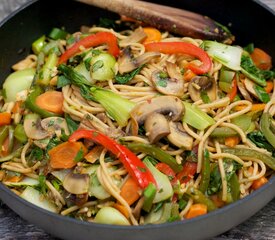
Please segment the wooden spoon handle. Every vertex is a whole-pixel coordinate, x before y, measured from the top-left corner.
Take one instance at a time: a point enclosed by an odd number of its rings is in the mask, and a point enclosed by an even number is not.
[[[231,38],[231,34],[224,30],[216,24],[216,22],[209,18],[196,13],[180,9],[147,2],[134,0],[77,0],[85,3],[92,5],[123,15],[139,20],[157,28],[165,30],[184,36],[189,36],[195,38],[209,39],[222,41]]]

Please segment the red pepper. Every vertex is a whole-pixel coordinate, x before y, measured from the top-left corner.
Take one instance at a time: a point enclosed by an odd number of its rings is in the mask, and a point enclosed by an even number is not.
[[[228,97],[229,97],[231,102],[232,102],[237,94],[237,81],[235,77],[234,78],[232,82],[232,87],[231,91],[228,95]]]
[[[194,64],[190,63],[187,67],[195,73],[198,74],[204,74],[210,71],[212,64],[212,62],[210,58],[206,52],[193,44],[184,42],[156,42],[158,43],[153,43],[145,44],[145,47],[146,51],[150,51],[159,52],[166,54],[185,54],[196,57],[197,58],[202,62],[202,65],[198,66]]]
[[[172,168],[168,165],[164,163],[159,163],[154,166],[161,172],[168,176],[168,178],[169,178],[172,185],[173,186],[177,184],[177,180],[178,180],[175,173]]]
[[[88,139],[100,144],[111,152],[119,158],[126,169],[129,173],[138,183],[141,188],[145,189],[150,182],[156,185],[156,182],[151,172],[146,166],[136,155],[123,145],[119,144],[115,141],[107,136],[99,132],[94,130],[89,130],[81,129],[74,132],[69,138],[69,142],[74,142],[82,138]]]
[[[197,170],[197,163],[193,162],[188,162],[187,160],[184,165],[182,171],[177,174],[176,176],[179,180],[181,184],[184,183],[185,183],[189,182],[196,172]]]
[[[108,52],[114,56],[116,58],[119,54],[119,48],[117,43],[117,39],[115,35],[109,32],[98,32],[98,33],[90,35],[82,39],[78,42],[76,43],[70,48],[62,54],[59,60],[59,64],[65,63],[68,59],[72,57],[76,54],[80,52],[80,47],[88,48],[97,46],[103,44],[107,44],[108,46]]]

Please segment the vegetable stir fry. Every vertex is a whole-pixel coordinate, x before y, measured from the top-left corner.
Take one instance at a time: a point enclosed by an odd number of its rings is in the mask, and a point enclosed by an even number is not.
[[[267,183],[275,171],[275,113],[274,72],[269,54],[251,44],[244,48],[227,43],[173,36],[169,33],[135,22],[115,21],[101,19],[100,24],[92,27],[83,26],[80,32],[70,34],[63,29],[53,28],[49,34],[42,36],[33,42],[31,55],[12,66],[14,71],[5,79],[0,97],[0,180],[15,193],[30,202],[46,210],[85,221],[105,224],[130,225],[158,224],[189,219],[208,213],[243,198]]]

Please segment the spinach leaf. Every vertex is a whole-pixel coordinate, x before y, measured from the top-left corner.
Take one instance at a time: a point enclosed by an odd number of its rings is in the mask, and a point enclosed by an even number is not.
[[[221,190],[222,186],[222,181],[220,172],[218,164],[215,164],[215,165],[210,175],[210,179],[209,186],[207,190],[207,193],[208,195],[212,195],[219,192]],[[239,170],[242,166],[238,163],[229,159],[225,159],[223,163],[226,176],[227,183],[229,183],[230,180],[237,170]]]
[[[58,77],[57,84],[57,88],[61,88],[67,85],[71,84],[71,81],[68,79],[63,75],[62,75]]]
[[[247,135],[248,137],[257,147],[266,149],[268,151],[272,153],[273,157],[275,157],[275,151],[274,147],[270,144],[264,136],[262,132],[258,131],[254,132],[252,132]]]
[[[145,65],[141,65],[141,66],[131,72],[124,74],[122,74],[122,75],[118,73],[115,77],[116,82],[120,83],[121,84],[125,84],[129,82],[131,80],[138,74],[139,74],[141,70],[144,66]]]
[[[69,114],[65,114],[65,118],[70,134],[71,134],[78,129],[79,125],[80,124],[76,122],[71,118]]]

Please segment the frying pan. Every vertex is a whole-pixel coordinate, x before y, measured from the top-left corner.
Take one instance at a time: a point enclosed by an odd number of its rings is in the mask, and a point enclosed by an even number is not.
[[[110,239],[117,240],[141,240],[194,239],[207,239],[224,232],[246,220],[258,211],[275,196],[275,176],[267,184],[247,197],[223,208],[205,215],[189,220],[158,225],[134,226],[130,227],[107,225],[83,222],[48,212],[29,203],[17,196],[6,187],[0,183],[0,197],[2,201],[22,217],[28,221],[35,224],[54,236],[65,239],[88,239],[93,240],[97,239],[104,240]],[[0,26],[0,82],[2,83],[10,71],[10,66],[29,54],[31,43],[40,36],[50,31],[52,27],[65,27],[68,32],[78,31],[81,25],[91,25],[98,22],[99,17],[117,18],[115,14],[73,1],[65,0],[57,0],[40,1],[36,0],[29,3],[15,13]],[[152,1],[159,3],[189,10],[206,15],[226,25],[230,23],[232,32],[236,35],[236,44],[245,45],[251,42],[268,52],[275,60],[275,16],[273,11],[264,8],[258,1],[240,1],[224,0],[215,1],[211,0],[166,0],[162,1]]]

